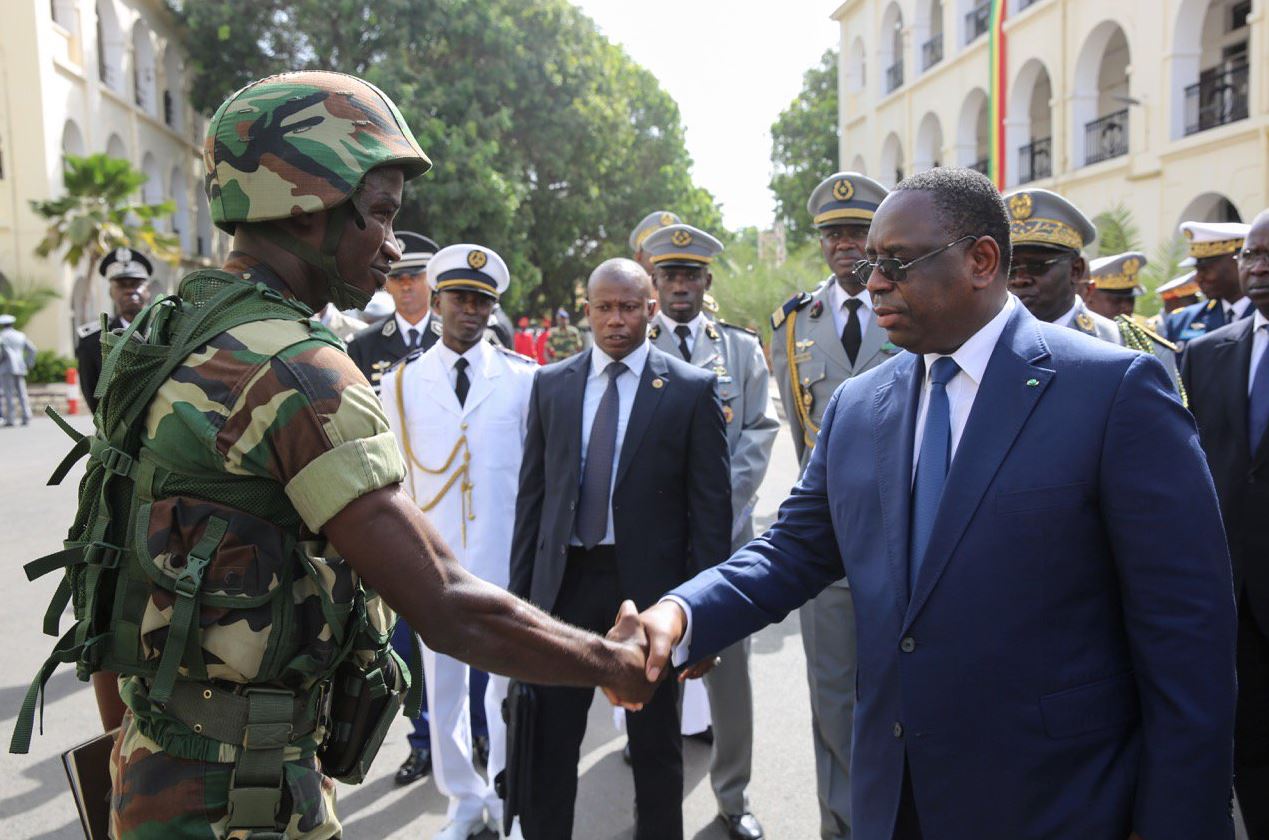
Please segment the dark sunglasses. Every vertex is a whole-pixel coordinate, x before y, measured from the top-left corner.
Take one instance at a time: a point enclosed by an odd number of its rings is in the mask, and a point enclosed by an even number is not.
[[[978,235],[968,234],[939,248],[917,257],[905,263],[897,258],[891,257],[880,258],[872,261],[866,260],[859,261],[854,264],[853,270],[857,278],[865,283],[874,271],[880,272],[889,282],[902,283],[907,279],[907,271],[918,263],[936,256],[963,242],[978,240]]]
[[[1020,275],[1032,278],[1038,277],[1046,273],[1050,267],[1058,263],[1073,259],[1073,255],[1063,255],[1047,260],[1031,260],[1011,263],[1007,277],[1013,279]]]

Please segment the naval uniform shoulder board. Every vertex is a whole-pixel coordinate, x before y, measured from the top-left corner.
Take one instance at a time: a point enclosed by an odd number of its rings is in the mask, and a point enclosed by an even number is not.
[[[99,321],[91,321],[79,327],[76,331],[77,337],[81,340],[101,330],[101,325]]]
[[[410,352],[405,356],[389,365],[384,372],[385,373],[393,371],[410,363],[422,356],[426,351],[420,348]]]
[[[520,362],[537,366],[536,360],[526,355],[517,352],[504,346],[500,343],[494,343],[494,347],[503,355]]]
[[[812,299],[812,295],[807,292],[798,292],[791,297],[779,308],[772,314],[771,318],[772,328],[777,329],[791,313],[805,306],[810,303]]]
[[[762,341],[762,336],[758,331],[742,326],[719,320],[716,322],[719,327],[744,333],[749,335],[756,339],[761,345]]]

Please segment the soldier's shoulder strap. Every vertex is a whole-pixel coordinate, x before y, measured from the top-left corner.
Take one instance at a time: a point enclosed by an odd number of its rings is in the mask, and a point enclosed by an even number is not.
[[[76,333],[77,337],[81,340],[101,331],[101,324],[97,321],[91,321],[77,328]]]
[[[530,365],[537,366],[536,360],[526,355],[517,352],[499,343],[493,343],[494,348],[503,355],[519,363]]]
[[[1136,343],[1143,343],[1151,341],[1175,353],[1179,351],[1178,345],[1164,337],[1149,327],[1133,319],[1120,315],[1114,319],[1125,345],[1131,347]],[[1136,338],[1136,342],[1129,340]]]
[[[390,364],[384,371],[385,374],[403,367],[411,363],[421,357],[426,352],[422,347],[409,352],[407,355]]]
[[[804,307],[810,303],[813,297],[811,293],[807,292],[798,292],[793,295],[779,308],[773,312],[771,319],[772,329],[778,329],[790,314]]]
[[[715,323],[720,327],[729,330],[746,334],[756,339],[761,343],[761,334],[757,331],[740,325],[734,324],[718,319]]]

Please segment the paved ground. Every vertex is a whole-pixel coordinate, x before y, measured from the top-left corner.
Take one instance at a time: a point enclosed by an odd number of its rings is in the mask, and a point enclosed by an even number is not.
[[[5,837],[69,840],[82,836],[61,765],[60,753],[100,731],[91,692],[64,669],[50,680],[45,703],[45,735],[35,737],[29,756],[13,756],[3,752],[28,683],[54,642],[40,633],[41,616],[57,582],[53,577],[33,583],[26,582],[20,565],[58,547],[73,512],[79,469],[59,487],[44,487],[44,481],[69,447],[69,440],[50,420],[40,417],[28,429],[0,429],[0,465],[4,465],[0,495],[0,590],[9,606],[0,612],[0,821]],[[803,657],[796,615],[756,636],[753,661],[756,698],[755,771],[750,797],[772,840],[815,837],[818,825]],[[369,779],[359,787],[341,787],[339,803],[347,838],[428,838],[443,825],[445,802],[430,779],[402,789],[394,786],[391,777],[405,753],[407,722],[401,719],[391,732]],[[576,837],[591,840],[617,840],[631,835],[633,785],[619,754],[625,738],[613,728],[611,709],[600,693],[596,695],[582,761]],[[727,837],[717,821],[708,779],[708,748],[690,741],[685,748],[686,798],[684,808],[688,836],[700,840]],[[757,512],[765,524],[796,477],[796,465],[788,433],[782,432]],[[86,430],[90,423],[81,416],[75,424]]]

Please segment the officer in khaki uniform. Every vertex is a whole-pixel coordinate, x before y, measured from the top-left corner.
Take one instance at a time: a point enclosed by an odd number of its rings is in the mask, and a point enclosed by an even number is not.
[[[660,308],[650,327],[649,338],[657,348],[716,374],[727,432],[733,509],[731,548],[734,552],[753,537],[752,515],[757,491],[765,475],[779,424],[768,390],[769,375],[759,338],[751,331],[713,319],[703,310],[705,295],[713,280],[708,266],[723,247],[715,237],[688,225],[675,224],[654,230],[642,243],[642,250],[653,267],[652,274]],[[763,829],[750,810],[747,791],[752,769],[753,714],[752,689],[749,668],[750,641],[746,639],[722,652],[719,664],[704,677],[714,726],[711,777],[721,819],[726,823],[730,836],[739,840],[760,840]]]
[[[653,233],[667,226],[681,224],[682,220],[677,214],[666,210],[655,210],[646,215],[631,232],[628,242],[633,257],[652,277],[655,267],[644,247],[644,243]]]
[[[1035,317],[1119,344],[1121,335],[1113,321],[1091,311],[1076,292],[1087,272],[1087,263],[1080,250],[1096,241],[1096,228],[1083,212],[1061,195],[1044,189],[1026,189],[1004,196],[1011,223],[1012,257],[1009,272],[1009,288]]]
[[[1139,282],[1139,273],[1149,262],[1144,253],[1131,251],[1092,260],[1089,265],[1091,284],[1096,291],[1112,298],[1126,299],[1128,303],[1114,316],[1113,321],[1120,333],[1120,343],[1129,348],[1153,355],[1163,364],[1184,402],[1185,394],[1179,371],[1177,346],[1157,332],[1146,318],[1132,314],[1133,300],[1145,292]]]
[[[878,182],[854,172],[838,172],[822,181],[810,195],[806,208],[820,234],[821,250],[832,273],[814,292],[796,294],[772,314],[772,355],[775,379],[802,467],[808,462],[824,411],[835,389],[844,380],[879,365],[899,352],[872,317],[872,304],[862,279],[854,274],[854,265],[865,258],[864,249],[873,214],[887,193]],[[848,582],[842,578],[800,609],[802,635],[807,661],[822,839],[843,840],[851,836],[849,764],[853,721],[856,656],[854,609]]]
[[[1096,258],[1089,262],[1089,281],[1082,295],[1090,310],[1112,320],[1121,315],[1134,316],[1136,299],[1145,292],[1139,281],[1139,271],[1149,263],[1146,255],[1135,250],[1124,253]]]

